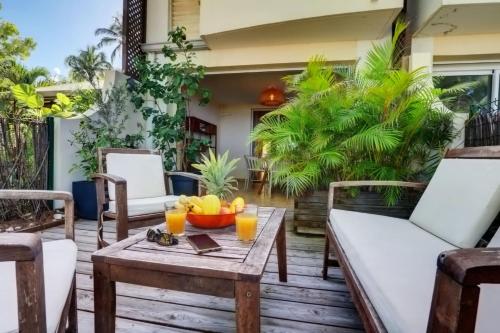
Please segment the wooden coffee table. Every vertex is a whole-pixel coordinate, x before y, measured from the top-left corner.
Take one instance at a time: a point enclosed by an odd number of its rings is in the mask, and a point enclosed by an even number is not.
[[[94,278],[95,332],[114,332],[116,311],[116,282],[120,282],[236,299],[236,325],[238,332],[260,332],[260,281],[273,246],[276,241],[279,273],[279,280],[283,282],[287,281],[285,209],[271,208],[259,208],[258,238],[253,242],[241,242],[237,240],[234,226],[222,229],[207,230],[194,228],[187,222],[186,227],[186,235],[202,233],[207,233],[223,247],[222,251],[208,253],[200,255],[196,254],[184,237],[180,237],[179,245],[165,247],[146,241],[146,232],[142,232],[98,251],[92,255]]]

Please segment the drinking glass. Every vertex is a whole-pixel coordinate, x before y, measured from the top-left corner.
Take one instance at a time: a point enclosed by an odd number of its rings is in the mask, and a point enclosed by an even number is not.
[[[165,208],[166,228],[168,233],[171,233],[176,236],[184,236],[185,230],[186,210],[178,209],[169,204],[165,204]]]
[[[255,205],[246,205],[243,211],[236,215],[236,231],[238,239],[246,242],[255,240],[257,232],[258,214],[258,207]]]

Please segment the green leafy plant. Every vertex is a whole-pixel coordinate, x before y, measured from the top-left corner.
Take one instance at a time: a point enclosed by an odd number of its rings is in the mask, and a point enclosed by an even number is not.
[[[168,33],[168,42],[162,49],[162,53],[167,62],[163,64],[147,59],[137,59],[137,66],[140,78],[129,87],[134,93],[132,100],[135,105],[142,113],[145,119],[151,119],[154,126],[149,134],[153,139],[153,145],[163,153],[166,170],[171,170],[175,168],[179,170],[186,170],[188,164],[193,160],[188,160],[188,153],[193,151],[195,147],[188,147],[186,128],[186,120],[191,99],[195,96],[199,97],[200,105],[206,105],[210,99],[210,93],[199,85],[205,74],[205,67],[194,64],[193,44],[186,40],[185,28],[178,27]],[[167,112],[169,107],[175,106],[175,112]],[[197,141],[192,145],[198,145]]]
[[[73,134],[71,144],[78,147],[77,153],[80,161],[73,166],[72,171],[79,169],[89,180],[92,174],[96,173],[98,168],[97,151],[98,147],[118,148],[122,147],[135,148],[143,141],[142,130],[142,126],[138,124],[138,133],[131,135],[122,135],[129,117],[128,115],[123,113],[126,108],[129,101],[130,97],[125,86],[116,86],[104,93],[100,91],[86,91],[79,94],[77,99],[80,103],[85,105],[92,104],[96,112],[89,116],[84,113],[81,114],[82,118],[78,129]],[[86,107],[80,106],[80,111],[87,111]]]
[[[41,119],[47,117],[69,118],[75,116],[73,110],[74,102],[67,96],[61,93],[57,93],[55,101],[50,108],[44,106],[44,97],[37,93],[34,86],[27,84],[19,84],[11,87],[11,92],[15,100],[15,106],[12,108],[13,112],[9,115],[13,118],[18,119]]]
[[[288,190],[292,195],[299,196],[310,190],[324,187],[332,180],[408,180],[425,179],[431,175],[445,147],[453,138],[452,114],[441,109],[438,97],[447,91],[433,88],[429,83],[431,79],[424,68],[411,71],[396,67],[393,60],[398,58],[396,42],[407,26],[398,21],[392,40],[373,46],[363,62],[350,66],[330,67],[322,57],[312,58],[304,72],[284,78],[287,88],[295,97],[279,109],[264,116],[252,134],[252,140],[267,143],[269,159],[277,166],[274,181]],[[399,188],[392,188],[384,191],[387,203],[395,204],[401,193]]]
[[[228,162],[228,150],[222,155],[215,155],[211,149],[209,149],[209,156],[203,155],[202,158],[202,163],[198,164],[193,164],[193,167],[201,171],[201,181],[202,187],[206,189],[207,193],[215,195],[222,199],[227,199],[231,197],[233,191],[237,189],[237,180],[229,174],[235,169],[239,159],[234,159]]]

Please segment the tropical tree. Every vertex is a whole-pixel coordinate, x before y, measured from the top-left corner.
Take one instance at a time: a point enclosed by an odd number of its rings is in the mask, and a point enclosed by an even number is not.
[[[111,62],[113,62],[117,54],[121,51],[124,46],[125,42],[125,36],[123,32],[123,27],[121,19],[117,16],[113,16],[113,21],[109,27],[105,28],[100,28],[96,29],[95,34],[97,36],[102,36],[100,41],[97,45],[98,48],[102,48],[105,46],[112,46],[114,47],[111,53]]]
[[[298,196],[309,190],[319,188],[334,180],[414,180],[429,177],[440,158],[440,154],[453,137],[452,114],[441,109],[438,97],[448,91],[433,88],[429,74],[422,68],[411,71],[396,67],[397,51],[396,42],[407,26],[399,21],[396,27],[393,39],[373,46],[365,60],[352,66],[334,67],[328,65],[325,59],[318,57],[311,60],[304,72],[284,78],[287,88],[295,97],[282,107],[264,116],[252,134],[252,139],[268,143],[269,157],[277,169],[275,180],[292,194]],[[393,204],[398,200],[400,190],[391,188],[385,192],[388,203]]]
[[[97,50],[97,47],[93,46],[89,46],[84,50],[80,50],[79,55],[70,55],[65,59],[66,65],[70,67],[70,75],[74,80],[81,81],[87,81],[95,88],[97,88],[99,79],[102,75],[104,71],[112,68],[112,66],[106,59],[105,53]]]
[[[27,58],[36,45],[35,41],[31,38],[25,38],[21,37],[18,29],[16,25],[10,22],[0,19],[0,62],[8,60],[17,60]],[[1,2],[0,4],[0,10],[2,9]]]
[[[47,68],[38,66],[37,67],[29,68],[24,65],[14,61],[8,61],[3,64],[0,68],[0,72],[2,79],[7,80],[13,85],[18,84],[26,84],[38,86],[39,85],[44,85],[44,81],[51,80],[49,71]]]

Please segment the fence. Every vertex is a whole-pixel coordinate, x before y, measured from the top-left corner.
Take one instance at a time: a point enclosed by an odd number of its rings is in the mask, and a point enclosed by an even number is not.
[[[465,129],[465,147],[487,146],[500,145],[500,119],[499,100],[495,101],[484,105],[471,106],[471,111],[470,118],[467,123]]]
[[[22,121],[0,118],[0,189],[47,189],[48,185],[49,155],[49,130],[47,122],[33,121]],[[48,203],[41,201],[2,201],[0,203],[0,231],[28,227],[45,219],[41,218],[49,211]]]

